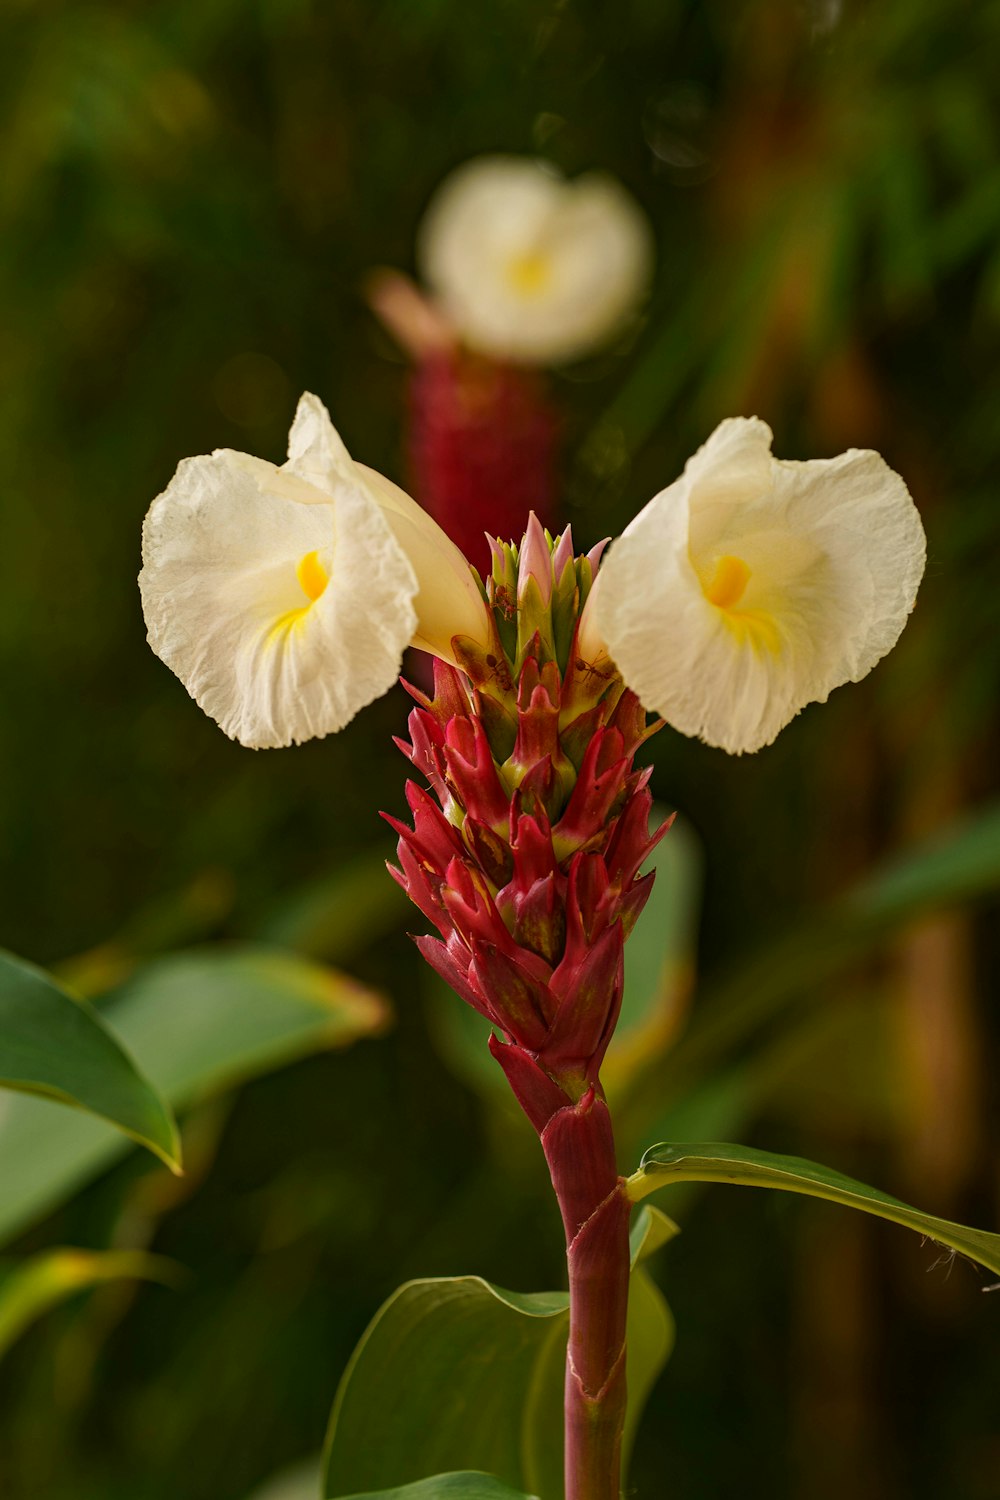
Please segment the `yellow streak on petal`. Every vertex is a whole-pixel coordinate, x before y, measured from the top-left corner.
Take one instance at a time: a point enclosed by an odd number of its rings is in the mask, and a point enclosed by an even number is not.
[[[310,601],[314,601],[320,597],[326,588],[330,578],[318,557],[318,553],[314,550],[304,555],[297,564],[296,573],[299,584]]]
[[[269,629],[266,639],[268,645],[276,644],[279,639],[304,621],[314,603],[324,592],[329,582],[329,576],[318,555],[315,550],[303,555],[296,566],[296,578],[309,603],[288,611],[280,616]]]
[[[732,555],[725,555],[719,559],[713,576],[709,584],[704,588],[705,595],[709,602],[724,610],[729,610],[737,604],[744,593],[752,571],[743,560]]]
[[[764,610],[747,611],[723,611],[723,619],[734,637],[740,643],[747,642],[756,653],[763,649],[777,656],[783,648],[783,640],[772,615]]]
[[[782,649],[782,637],[771,611],[763,609],[740,609],[736,607],[744,596],[752,571],[741,558],[727,554],[718,559],[712,579],[703,588],[706,599],[720,610],[723,621],[737,642],[749,644],[755,651],[765,650],[777,655]]]
[[[527,297],[537,296],[547,290],[552,280],[552,267],[550,257],[543,252],[533,251],[513,257],[509,262],[506,269],[507,278],[514,290]]]

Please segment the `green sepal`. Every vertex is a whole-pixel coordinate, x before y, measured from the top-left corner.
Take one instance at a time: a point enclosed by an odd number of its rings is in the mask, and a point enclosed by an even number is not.
[[[519,678],[525,661],[530,657],[534,657],[540,667],[549,661],[557,661],[557,656],[552,614],[552,599],[545,600],[535,577],[530,575],[518,581],[517,645],[514,667],[515,680]]]
[[[578,614],[578,586],[575,559],[568,559],[559,579],[555,580],[551,608],[552,626],[555,655],[561,673],[564,677],[568,668],[571,648],[575,637]]]

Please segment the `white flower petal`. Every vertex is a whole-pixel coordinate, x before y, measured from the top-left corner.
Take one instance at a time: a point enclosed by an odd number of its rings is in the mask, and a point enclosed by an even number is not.
[[[425,279],[455,327],[470,345],[494,356],[530,363],[561,362],[585,354],[613,334],[644,298],[652,276],[653,244],[648,221],[629,193],[612,177],[594,173],[568,183],[544,162],[499,156],[475,159],[454,172],[439,189],[425,215],[418,241],[418,257]]]
[[[366,704],[389,689],[398,675],[402,654],[416,630],[415,572],[380,510],[361,487],[341,485],[336,496],[324,496],[299,477],[244,455],[224,451],[183,462],[165,492],[153,503],[144,524],[141,590],[150,643],[205,711],[239,742],[257,748],[282,746],[339,730]],[[310,597],[298,575],[314,553],[315,597]]]
[[[876,453],[852,450],[834,459],[791,464],[770,457],[771,432],[762,421],[726,421],[686,467],[684,475],[642,510],[612,549],[588,602],[581,638],[583,654],[595,654],[604,643],[632,690],[676,728],[736,754],[762,748],[810,701],[824,701],[837,685],[862,678],[897,641],[914,602],[925,561],[925,541],[918,514],[903,482]]]
[[[292,474],[329,495],[337,495],[347,486],[363,492],[379,507],[417,575],[418,592],[414,602],[418,619],[412,645],[454,662],[450,642],[456,634],[470,637],[486,648],[490,641],[487,610],[465,556],[430,515],[400,488],[375,471],[352,460],[321,401],[307,392],[300,400],[289,438],[289,461],[281,472]]]

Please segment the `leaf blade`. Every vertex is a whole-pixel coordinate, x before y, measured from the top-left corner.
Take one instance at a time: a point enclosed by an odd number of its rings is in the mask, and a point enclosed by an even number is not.
[[[381,997],[336,971],[286,953],[240,944],[224,949],[194,949],[141,967],[110,998],[103,1013],[129,1051],[178,1109],[311,1053],[344,1045],[381,1029],[388,1011]],[[43,1098],[0,1094],[0,1241],[10,1238],[124,1153],[128,1143],[100,1119],[71,1115]]]
[[[473,1276],[412,1281],[397,1289],[373,1318],[344,1372],[332,1411],[324,1459],[324,1495],[331,1497],[409,1484],[428,1471],[484,1471],[547,1500],[559,1500],[563,1493],[562,1448],[551,1436],[561,1432],[568,1309],[566,1293],[513,1293]],[[633,1393],[623,1447],[627,1458],[645,1400],[673,1345],[673,1319],[659,1290],[641,1263],[677,1231],[667,1216],[645,1208],[638,1214],[632,1240],[633,1272],[628,1331],[628,1382]]]
[[[523,1491],[513,1489],[493,1476],[476,1471],[464,1471],[441,1474],[387,1490],[341,1497],[341,1500],[538,1500],[535,1496],[526,1495]]]
[[[114,1279],[129,1278],[159,1281],[168,1284],[176,1280],[177,1268],[171,1261],[139,1251],[92,1251],[70,1248],[57,1248],[42,1252],[12,1267],[0,1280],[0,1358],[31,1324],[61,1302],[80,1291]]]
[[[179,1139],[172,1113],[154,1086],[145,1078],[114,1033],[88,1004],[75,999],[40,968],[0,951],[0,1085],[16,1091],[45,1097],[92,1113],[151,1150],[175,1171],[179,1170]]]
[[[682,1182],[719,1182],[789,1191],[852,1207],[916,1231],[1000,1274],[1000,1235],[974,1229],[921,1212],[896,1199],[840,1173],[804,1159],[723,1143],[672,1144],[660,1143],[645,1153],[636,1173],[628,1179],[630,1196],[635,1202],[661,1187]]]

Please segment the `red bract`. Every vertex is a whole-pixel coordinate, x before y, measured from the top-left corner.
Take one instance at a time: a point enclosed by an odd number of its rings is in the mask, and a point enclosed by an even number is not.
[[[413,827],[388,819],[399,835],[399,867],[393,874],[441,936],[418,938],[419,950],[451,987],[495,1026],[490,1046],[536,1129],[598,1084],[598,1072],[617,1020],[622,996],[624,942],[649,894],[652,875],[639,878],[638,870],[668,825],[649,836],[649,772],[634,769],[634,754],[649,733],[645,713],[614,671],[596,672],[576,655],[576,624],[593,576],[591,559],[574,559],[569,533],[553,543],[533,517],[520,551],[493,542],[494,566],[485,590],[494,621],[494,650],[482,654],[454,642],[462,670],[435,660],[433,697],[409,688],[417,703],[409,718],[410,741],[399,744],[434,792],[407,784]]]

